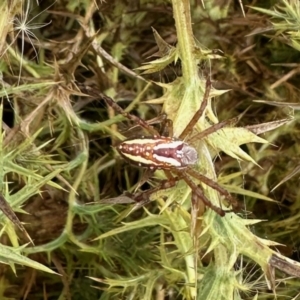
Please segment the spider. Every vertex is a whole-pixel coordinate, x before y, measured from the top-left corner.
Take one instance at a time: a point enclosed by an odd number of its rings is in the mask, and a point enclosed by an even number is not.
[[[230,193],[213,180],[196,171],[193,167],[197,162],[198,158],[197,150],[191,144],[192,140],[201,139],[212,133],[213,133],[229,124],[232,120],[223,121],[212,126],[199,133],[194,134],[191,138],[188,139],[189,143],[185,141],[204,112],[207,104],[211,87],[211,80],[207,79],[202,103],[191,120],[178,138],[171,136],[169,137],[160,135],[155,129],[144,120],[123,110],[113,99],[101,93],[100,97],[117,112],[121,114],[128,119],[133,121],[148,131],[152,135],[149,137],[141,137],[132,139],[128,139],[120,143],[116,148],[120,155],[130,163],[147,169],[153,171],[160,169],[164,171],[167,179],[162,181],[156,186],[145,191],[135,194],[131,194],[127,192],[122,196],[118,197],[120,201],[115,203],[124,203],[121,198],[128,197],[141,206],[146,204],[149,200],[150,195],[160,190],[168,189],[176,185],[179,180],[184,180],[191,189],[192,193],[192,201],[193,205],[200,199],[205,205],[221,216],[224,216],[226,212],[231,212],[236,209],[226,211],[212,203],[204,194],[201,186],[196,184],[192,179],[193,178],[216,190],[230,202],[234,209],[237,205],[236,201],[230,194]],[[172,124],[172,121],[167,119],[166,123]],[[113,203],[109,201],[106,203]]]

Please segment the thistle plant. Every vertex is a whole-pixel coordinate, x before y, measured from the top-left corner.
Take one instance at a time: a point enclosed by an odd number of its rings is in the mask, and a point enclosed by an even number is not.
[[[298,164],[298,133],[297,122],[298,76],[296,30],[299,6],[295,1],[283,1],[266,7],[266,2],[256,2],[257,8],[250,8],[240,1],[240,5],[204,1],[204,7],[196,1],[126,1],[96,2],[91,0],[62,2],[6,1],[0,4],[0,52],[2,128],[0,142],[0,189],[1,261],[10,265],[2,269],[3,297],[18,298],[50,297],[72,299],[200,299],[294,299],[298,293],[295,277],[299,277],[299,264],[292,260],[294,247],[298,242],[298,178],[288,176]],[[147,205],[139,208],[128,195],[136,195],[170,180],[164,170],[157,170],[151,176],[142,168],[135,168],[121,159],[116,147],[121,140],[141,138],[142,131],[136,122],[121,115],[103,101],[103,95],[110,97],[125,111],[144,120],[156,130],[162,129],[164,117],[172,124],[173,137],[178,138],[201,105],[208,78],[212,84],[205,110],[188,138],[225,121],[227,125],[193,142],[199,158],[193,170],[221,186],[218,192],[198,179],[191,177],[192,183],[214,205],[226,211],[223,217],[204,205],[183,178],[175,178],[175,185],[151,194]],[[236,211],[221,193],[220,189],[228,191],[240,206]],[[28,244],[23,227],[35,245]],[[11,290],[12,285],[22,285],[28,288]],[[273,193],[272,190],[286,176],[285,180]]]

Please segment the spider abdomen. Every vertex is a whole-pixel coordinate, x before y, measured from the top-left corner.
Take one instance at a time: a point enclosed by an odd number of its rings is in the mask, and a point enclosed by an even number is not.
[[[179,168],[183,168],[195,164],[198,158],[197,151],[186,143],[182,141],[167,137],[158,137],[155,138],[130,139],[123,142],[117,147],[118,152],[126,159],[130,162],[137,165],[153,169],[158,168],[164,169]]]

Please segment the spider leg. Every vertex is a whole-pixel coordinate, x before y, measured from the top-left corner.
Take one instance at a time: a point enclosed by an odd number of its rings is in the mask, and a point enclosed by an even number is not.
[[[120,114],[122,114],[124,117],[129,119],[135,122],[150,132],[155,137],[160,137],[160,134],[151,126],[145,121],[142,119],[138,117],[127,112],[120,107],[113,99],[102,93],[100,93],[99,96],[111,107]]]
[[[173,137],[173,123],[171,119],[165,119],[162,125],[162,132],[164,136],[168,136]]]
[[[192,130],[198,121],[199,119],[203,114],[207,105],[208,100],[211,88],[211,82],[209,78],[207,78],[206,83],[205,90],[203,98],[201,105],[199,109],[195,114],[191,120],[183,131],[178,138],[180,140],[184,140],[187,136]]]
[[[152,177],[155,171],[155,170],[150,169],[146,169],[142,176],[141,180],[138,183],[136,189],[135,187],[135,191],[136,191],[145,183]]]
[[[172,180],[168,179],[162,180],[159,185],[156,186],[145,191],[140,192],[131,196],[130,198],[132,198],[136,203],[136,208],[138,208],[147,204],[151,202],[150,198],[151,194],[152,194],[160,190],[168,189],[171,188],[177,184],[175,183],[179,180],[178,179],[177,177],[172,177]],[[128,196],[128,191],[127,194]]]
[[[193,237],[193,242],[195,246],[198,246],[199,241],[198,237],[199,237],[202,231],[202,221],[198,219],[198,217],[202,217],[205,211],[205,206],[206,206],[202,200],[203,199],[199,197],[197,193],[192,190],[191,195],[191,224],[190,229],[191,237]],[[196,186],[201,190],[201,191],[203,195],[203,190],[200,184]]]
[[[189,143],[190,143],[197,139],[198,140],[199,140],[215,132],[220,129],[221,129],[230,124],[236,123],[238,120],[238,118],[231,118],[233,119],[225,120],[223,121],[213,125],[202,131],[196,134],[189,139]]]
[[[205,196],[201,188],[196,185],[186,174],[182,174],[182,179],[189,185],[192,190],[192,192],[195,194],[192,196],[192,200],[193,200],[197,199],[195,198],[196,196],[201,199],[202,202],[208,207],[214,211],[221,216],[225,216],[225,213],[231,211],[224,211],[222,208],[215,205]]]
[[[152,119],[146,121],[148,125],[156,124],[160,123],[161,124],[160,133],[161,131],[160,136],[171,137],[173,137],[173,124],[172,120],[168,119],[166,114],[163,113]]]
[[[199,173],[193,169],[191,168],[187,168],[186,173],[204,183],[208,186],[214,189],[220,193],[220,194],[225,196],[229,201],[233,208],[233,211],[237,211],[240,207],[240,206],[235,198],[231,196],[231,195],[227,190],[222,187],[217,183],[211,179]]]
[[[167,115],[163,113],[161,114],[160,114],[156,117],[152,118],[154,119],[147,120],[147,124],[151,125],[153,124],[157,124],[164,123],[167,118]]]
[[[157,116],[152,119],[146,121],[148,125],[160,124],[164,124],[166,122],[167,116],[166,114],[161,114]],[[133,126],[131,129],[135,128],[136,127],[140,125],[135,125],[137,126]],[[162,135],[164,134],[159,134]]]
[[[163,180],[161,180],[159,184],[155,187],[149,189],[149,190],[141,192],[132,196],[131,198],[136,202],[137,202],[137,208],[145,205],[152,201],[150,199],[151,194],[152,194],[160,190],[168,189],[174,187],[179,179],[179,177],[174,177],[170,171],[166,170],[164,170],[167,179]]]

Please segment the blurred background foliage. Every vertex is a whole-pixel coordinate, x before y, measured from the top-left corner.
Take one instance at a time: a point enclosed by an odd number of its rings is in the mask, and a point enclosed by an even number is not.
[[[149,82],[170,83],[182,74],[180,62],[168,65],[164,70],[142,76],[136,69],[160,55],[153,33],[153,28],[171,47],[176,45],[177,37],[171,2],[160,0],[125,0],[39,1],[11,0],[1,2],[0,31],[0,79],[3,110],[0,182],[1,192],[19,217],[35,244],[22,249],[18,245],[28,243],[27,239],[2,216],[1,244],[8,246],[12,253],[3,248],[0,269],[1,299],[189,299],[183,279],[186,275],[173,238],[174,232],[163,226],[164,220],[155,202],[147,206],[148,212],[142,209],[127,215],[129,207],[98,204],[98,200],[118,196],[125,190],[133,191],[144,171],[123,162],[112,147],[118,142],[117,136],[132,136],[138,132],[133,123],[117,115],[96,97],[87,97],[78,89],[82,85],[93,86],[117,100],[124,109],[134,101],[133,113],[150,120],[161,112],[161,106],[138,103],[162,96],[162,88]],[[252,232],[259,237],[285,244],[275,248],[286,256],[299,261],[299,209],[298,180],[300,136],[298,121],[300,69],[299,41],[300,5],[297,0],[265,1],[205,1],[195,0],[190,3],[194,37],[199,47],[216,51],[222,58],[203,62],[198,70],[209,70],[216,89],[230,89],[230,91],[215,99],[212,105],[219,120],[226,120],[243,113],[239,126],[260,124],[293,116],[293,121],[263,136],[270,144],[242,146],[259,165],[238,161],[221,153],[215,160],[216,173],[222,176],[241,172],[240,176],[233,177],[231,184],[271,198],[277,202],[259,200],[246,196],[238,198],[252,214],[248,218],[267,220],[251,227]],[[240,285],[233,287],[232,299],[274,299],[274,292],[269,290],[258,266],[246,258],[242,258],[234,267]],[[296,299],[299,288],[296,280],[279,273],[276,288],[277,299]],[[27,257],[61,274],[60,276],[36,270],[41,267],[25,261]],[[209,268],[211,256],[205,255],[201,264]],[[128,228],[122,232],[121,222],[128,222]],[[157,215],[149,221],[147,215]],[[271,190],[282,181],[281,186]]]

